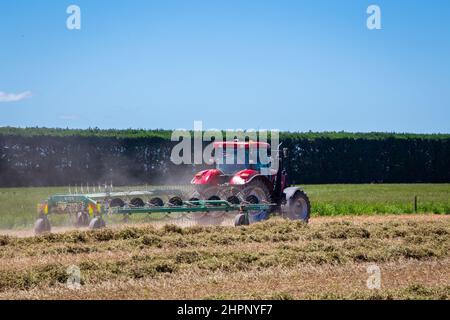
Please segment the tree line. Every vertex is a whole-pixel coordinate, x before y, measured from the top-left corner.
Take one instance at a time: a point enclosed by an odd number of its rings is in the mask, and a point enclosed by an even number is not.
[[[110,130],[90,129],[84,130],[33,128],[26,129],[3,127],[0,131],[0,187],[50,186],[110,183],[117,185],[144,184],[188,184],[194,173],[206,166],[174,165],[170,160],[171,151],[176,142],[170,141],[171,130]],[[342,183],[414,183],[427,182],[431,183],[450,182],[450,135],[436,134],[354,133],[337,132],[315,133],[300,133],[284,132],[279,135],[284,147],[288,147],[290,151],[289,169],[292,182],[297,184]]]

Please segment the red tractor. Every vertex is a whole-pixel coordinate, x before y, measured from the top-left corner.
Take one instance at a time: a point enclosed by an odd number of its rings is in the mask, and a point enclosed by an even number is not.
[[[270,213],[277,212],[286,218],[308,222],[310,215],[310,202],[305,192],[297,187],[290,186],[287,171],[285,165],[288,159],[288,153],[285,147],[281,156],[278,150],[276,155],[264,156],[269,154],[270,148],[269,143],[249,141],[244,142],[238,141],[214,142],[214,158],[215,168],[201,171],[196,174],[191,182],[195,187],[195,193],[190,200],[226,200],[234,204],[248,203],[255,204],[265,203],[271,205],[271,212],[254,212],[248,215],[250,221],[244,221],[244,215],[236,215],[235,225],[245,224],[266,219]],[[273,161],[278,161],[278,170],[272,168]]]

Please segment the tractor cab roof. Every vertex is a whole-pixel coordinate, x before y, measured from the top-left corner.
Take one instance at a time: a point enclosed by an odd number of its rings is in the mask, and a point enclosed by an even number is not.
[[[252,148],[262,148],[266,149],[270,148],[270,144],[266,143],[267,142],[247,141],[226,141],[222,142],[214,142],[214,149],[221,148],[223,149],[228,148],[243,148],[247,149]]]

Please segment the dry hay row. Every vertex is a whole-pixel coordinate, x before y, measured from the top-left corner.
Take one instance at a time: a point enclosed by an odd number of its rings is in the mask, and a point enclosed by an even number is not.
[[[0,236],[0,297],[39,296],[56,292],[63,297],[76,297],[76,293],[67,292],[65,284],[68,279],[67,267],[74,264],[80,268],[83,290],[100,290],[107,283],[111,295],[124,294],[123,285],[129,289],[128,285],[142,287],[138,292],[149,290],[145,283],[152,283],[152,295],[168,296],[163,290],[156,290],[164,283],[184,289],[178,292],[185,297],[196,297],[196,293],[176,280],[188,276],[191,284],[197,280],[200,289],[204,277],[219,275],[216,286],[227,287],[232,297],[257,297],[249,293],[250,288],[231,288],[232,277],[268,273],[285,274],[289,280],[279,286],[289,292],[293,290],[289,285],[297,270],[313,270],[323,277],[326,268],[340,268],[346,272],[358,269],[359,274],[366,274],[359,269],[370,263],[401,266],[412,262],[427,269],[428,264],[439,263],[442,270],[449,270],[450,218],[435,220],[408,220],[369,222],[359,223],[342,221],[305,225],[299,222],[269,221],[242,228],[214,227],[193,227],[183,228],[173,225],[156,228],[149,226],[132,227],[94,231],[77,231],[26,238]],[[409,292],[412,296],[428,295],[439,298],[446,297],[449,275],[448,271],[438,275],[447,281],[433,282],[434,288],[421,287],[415,280],[430,277],[429,272],[412,280],[412,289],[407,286],[379,293],[380,298],[399,297]],[[311,292],[311,297],[365,297],[368,292],[355,290],[333,291],[328,285],[319,292]],[[289,294],[282,293],[274,284],[269,297],[290,298]],[[212,296],[205,291],[201,297]],[[253,293],[262,291],[253,287]],[[255,278],[256,284],[263,280]]]

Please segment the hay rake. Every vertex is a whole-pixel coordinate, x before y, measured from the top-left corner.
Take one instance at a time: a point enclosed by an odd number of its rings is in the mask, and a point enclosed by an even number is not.
[[[189,220],[197,224],[219,224],[223,219],[233,217],[235,226],[247,224],[264,219],[270,211],[273,204],[265,203],[254,204],[250,203],[235,204],[225,200],[196,200],[182,201],[180,192],[176,190],[154,190],[150,191],[118,192],[112,193],[54,195],[50,197],[43,203],[39,205],[39,215],[34,228],[36,234],[46,233],[51,231],[50,215],[56,215],[67,214],[75,218],[75,227],[88,227],[93,230],[106,227],[105,216],[122,216],[126,222],[130,215],[146,215],[153,221]],[[129,201],[122,206],[110,206],[118,199],[131,196],[150,197],[150,201],[144,202],[142,206],[132,205],[133,201]],[[171,195],[166,203],[154,199],[160,200],[163,195]]]

